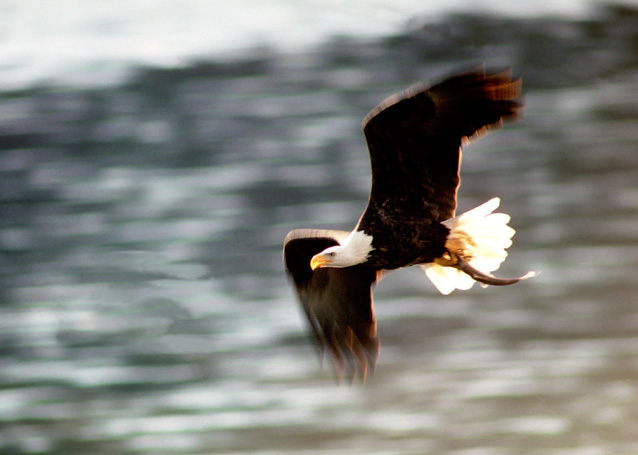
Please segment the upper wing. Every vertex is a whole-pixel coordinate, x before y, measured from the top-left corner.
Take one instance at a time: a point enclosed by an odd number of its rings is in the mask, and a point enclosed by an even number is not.
[[[358,368],[365,380],[368,365],[374,368],[379,353],[379,343],[376,333],[376,322],[373,311],[371,286],[376,280],[376,272],[368,266],[361,265],[345,268],[320,268],[313,271],[310,267],[310,259],[316,254],[331,246],[337,245],[349,233],[340,231],[300,229],[289,232],[284,242],[284,264],[296,287],[300,301],[306,314],[316,342],[322,354],[326,347],[332,356],[336,373],[340,378],[347,367],[353,374]]]
[[[369,113],[364,120],[363,125],[371,160],[372,186],[369,204],[362,220],[385,208],[416,213],[436,221],[441,221],[453,217],[456,209],[456,194],[460,181],[459,172],[461,157],[460,148],[463,140],[472,138],[500,125],[503,119],[515,118],[523,106],[519,99],[521,91],[521,80],[512,80],[510,71],[486,75],[484,68],[457,75],[429,88],[422,85],[417,85],[387,99]]]

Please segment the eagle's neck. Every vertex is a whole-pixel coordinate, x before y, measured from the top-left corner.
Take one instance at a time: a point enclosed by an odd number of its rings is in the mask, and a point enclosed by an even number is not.
[[[352,265],[363,263],[367,261],[370,256],[370,254],[374,249],[372,245],[373,237],[362,231],[354,230],[341,242],[341,246],[347,251]]]

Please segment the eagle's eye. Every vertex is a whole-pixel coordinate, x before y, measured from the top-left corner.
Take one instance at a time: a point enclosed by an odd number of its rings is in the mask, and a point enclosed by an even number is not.
[[[329,252],[327,256],[332,258],[336,256],[336,253],[334,252]]]

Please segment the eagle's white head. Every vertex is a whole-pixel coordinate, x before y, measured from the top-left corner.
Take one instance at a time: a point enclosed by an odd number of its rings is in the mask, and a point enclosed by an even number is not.
[[[339,245],[331,247],[312,257],[310,265],[313,270],[322,267],[343,268],[363,263],[369,258],[370,254],[374,249],[372,246],[373,237],[361,231],[354,230]]]

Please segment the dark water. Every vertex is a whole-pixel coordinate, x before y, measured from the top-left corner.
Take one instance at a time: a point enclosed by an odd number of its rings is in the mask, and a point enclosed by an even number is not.
[[[128,82],[118,87],[81,90],[46,86],[0,96],[0,453],[95,454],[320,454],[595,455],[638,454],[638,12],[618,7],[583,22],[455,16],[411,34],[373,42],[337,39],[308,53],[283,55],[268,49],[256,50],[254,58],[230,63],[203,62],[180,70],[140,69]],[[498,194],[517,231],[503,275],[541,269],[541,276],[510,288],[475,289],[440,297],[418,268],[389,275],[375,293],[382,347],[378,371],[366,386],[335,386],[328,371],[320,368],[281,266],[280,243],[289,229],[297,227],[351,228],[365,205],[369,186],[368,159],[359,123],[368,110],[384,97],[420,79],[436,77],[478,61],[512,66],[524,77],[527,104],[526,119],[466,149],[460,205],[464,211]]]

